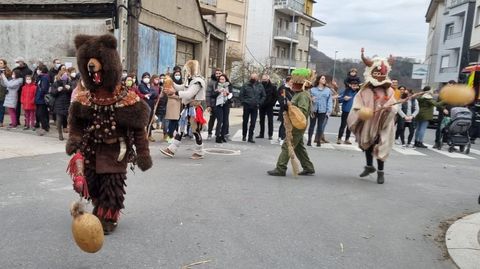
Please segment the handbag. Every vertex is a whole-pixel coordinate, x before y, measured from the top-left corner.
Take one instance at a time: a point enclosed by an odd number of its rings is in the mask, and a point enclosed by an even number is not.
[[[307,125],[307,120],[305,116],[301,110],[297,107],[293,105],[288,105],[288,112],[287,112],[291,122],[294,128],[301,130],[302,130],[306,129]]]
[[[55,98],[52,94],[49,93],[44,96],[44,100],[46,105],[51,108],[54,106]]]

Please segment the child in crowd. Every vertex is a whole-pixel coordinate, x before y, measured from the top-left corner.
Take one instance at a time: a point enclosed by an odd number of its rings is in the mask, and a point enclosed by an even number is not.
[[[24,130],[27,130],[31,128],[35,131],[35,97],[37,85],[35,84],[31,75],[27,75],[25,79],[25,84],[22,88],[21,95],[21,103],[25,113],[25,125]]]

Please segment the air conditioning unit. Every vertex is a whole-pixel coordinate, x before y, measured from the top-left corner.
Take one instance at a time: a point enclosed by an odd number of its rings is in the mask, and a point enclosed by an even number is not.
[[[113,19],[106,19],[105,22],[106,28],[109,32],[110,31],[114,30],[115,26],[114,28],[114,24]]]

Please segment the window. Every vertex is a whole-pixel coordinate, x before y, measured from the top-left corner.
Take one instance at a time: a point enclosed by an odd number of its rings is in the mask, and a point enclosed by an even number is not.
[[[306,26],[305,31],[305,36],[310,37],[311,26],[310,28],[310,26]]]
[[[282,46],[281,51],[280,57],[282,58],[286,58],[286,49],[283,47]]]
[[[285,29],[288,30],[289,30],[290,24],[290,22],[286,20],[285,23]]]
[[[475,26],[476,26],[480,25],[480,6],[478,6],[476,11]]]
[[[240,42],[241,36],[241,26],[239,25],[227,23],[227,29],[228,39],[229,41],[233,41]]]
[[[309,59],[309,55],[308,51],[304,51],[304,56],[305,54],[304,59],[306,61],[310,60]]]
[[[304,34],[305,28],[305,24],[303,23],[301,23],[301,24],[297,26],[297,34],[305,35]]]
[[[277,29],[282,29],[282,24],[283,20],[281,18],[277,20]]]
[[[195,59],[194,58],[194,44],[187,42],[179,40],[177,42],[176,60],[176,64],[182,66],[189,60]]]
[[[299,49],[297,55],[296,60],[298,61],[302,61],[303,55],[302,56],[303,52],[301,49]]]
[[[454,24],[452,23],[450,23],[445,26],[445,33],[444,40],[450,39],[449,38],[450,35],[451,37],[454,33]]]
[[[276,53],[275,53],[277,58],[281,57],[280,56],[280,46],[277,46],[276,49]]]
[[[444,56],[442,56],[441,61],[441,68],[448,68],[449,66],[450,56],[448,55]]]
[[[210,41],[209,63],[210,72],[211,70],[212,72],[215,68],[220,67],[221,61],[221,41],[217,39],[212,37]]]

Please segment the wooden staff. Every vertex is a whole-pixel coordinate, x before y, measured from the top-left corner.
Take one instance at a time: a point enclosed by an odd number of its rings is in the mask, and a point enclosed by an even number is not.
[[[429,92],[418,92],[420,93],[416,93],[404,99],[401,99],[401,100],[387,106],[384,106],[374,111],[374,113],[378,112],[384,109],[392,107],[396,105],[404,103],[408,101],[413,98],[416,98],[417,96],[421,96]]]
[[[152,116],[148,125],[147,130],[146,136],[147,138],[148,139],[151,127],[154,121],[156,115],[155,114],[156,111],[160,100],[160,94],[163,93],[163,86],[159,92],[159,94],[155,104],[154,107],[153,111]]]

